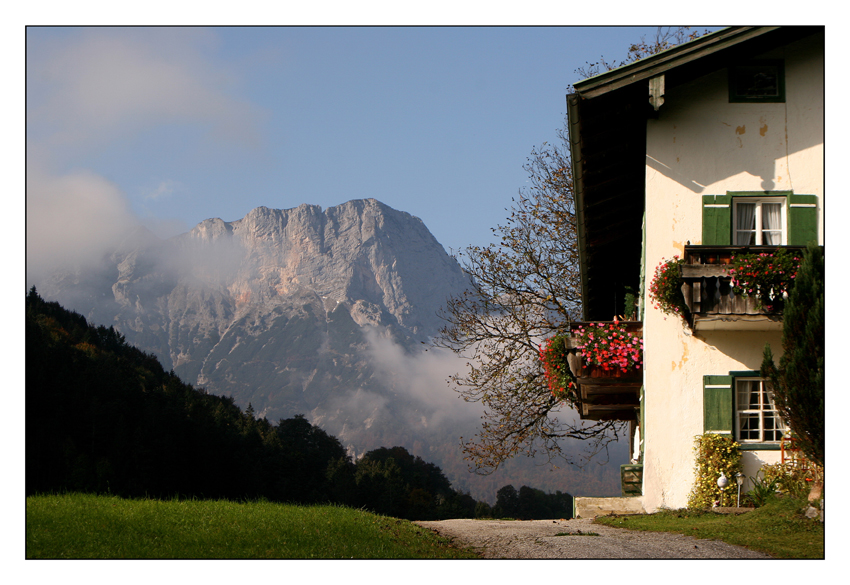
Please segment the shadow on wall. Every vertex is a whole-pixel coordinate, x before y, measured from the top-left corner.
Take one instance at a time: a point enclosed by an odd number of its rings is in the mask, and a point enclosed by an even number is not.
[[[708,345],[710,350],[718,351],[725,356],[732,356],[743,365],[730,369],[734,370],[759,370],[762,362],[765,343],[769,343],[775,360],[779,360],[782,354],[782,331],[702,331],[695,337]],[[715,372],[704,372],[705,374],[720,375],[728,374],[728,371],[719,371]]]
[[[743,451],[742,456],[743,474],[744,476],[741,488],[741,493],[744,494],[753,487],[753,483],[750,478],[757,478],[761,480],[762,478],[759,474],[760,469],[765,465],[771,464],[779,461],[780,457],[778,450],[776,453],[776,461],[769,461],[762,459],[757,451]]]
[[[784,175],[789,172],[784,162],[793,155],[823,143],[823,109],[816,106],[823,103],[823,81],[817,82],[817,71],[822,71],[823,35],[814,35],[771,53],[770,58],[783,58],[785,65],[786,101],[782,103],[728,103],[728,72],[725,68],[680,86],[669,88],[657,122],[650,119],[649,124],[662,124],[665,134],[672,133],[673,143],[665,141],[659,144],[646,156],[646,165],[695,193],[704,193],[705,187],[744,173],[761,179],[760,190],[773,190],[787,188],[776,184],[777,174]],[[699,108],[699,116],[694,116],[694,108]],[[680,154],[690,157],[680,161]]]

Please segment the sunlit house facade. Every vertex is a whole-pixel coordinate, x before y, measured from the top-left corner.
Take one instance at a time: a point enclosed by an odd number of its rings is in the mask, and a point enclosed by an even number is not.
[[[819,27],[731,27],[576,84],[567,101],[579,230],[584,321],[609,320],[624,313],[625,286],[641,291],[637,316],[644,338],[644,367],[633,396],[608,414],[609,418],[631,421],[633,432],[633,496],[644,511],[685,507],[694,478],[693,438],[706,432],[728,433],[743,446],[745,476],[755,476],[760,465],[779,461],[783,426],[758,375],[764,347],[769,342],[777,359],[781,353],[781,314],[772,314],[731,292],[726,264],[735,253],[772,250],[823,242],[824,184],[824,29]],[[656,265],[674,257],[684,258],[682,289],[688,309],[684,317],[665,314],[648,299],[649,287]]]

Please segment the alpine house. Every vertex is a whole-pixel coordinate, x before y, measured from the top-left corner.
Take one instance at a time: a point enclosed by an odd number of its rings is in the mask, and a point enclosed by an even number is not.
[[[643,332],[643,362],[635,380],[595,381],[577,367],[579,411],[584,418],[630,420],[633,442],[632,464],[623,467],[624,492],[631,512],[685,507],[694,478],[694,438],[707,432],[726,433],[742,445],[745,477],[755,476],[761,465],[778,462],[785,429],[759,373],[764,345],[769,342],[777,360],[781,351],[781,293],[774,291],[761,299],[729,271],[740,254],[775,254],[783,248],[793,253],[813,241],[823,246],[824,176],[824,28],[820,27],[730,27],[580,82],[567,99],[578,227],[584,322],[609,321],[634,312],[627,329]],[[672,284],[682,292],[683,305],[659,303],[659,294]],[[636,290],[637,306],[627,306],[628,289]]]

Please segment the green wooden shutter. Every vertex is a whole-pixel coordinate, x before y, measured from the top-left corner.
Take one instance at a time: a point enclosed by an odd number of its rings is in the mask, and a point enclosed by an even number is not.
[[[810,242],[818,243],[818,230],[817,195],[807,195],[789,194],[788,199],[788,245],[806,245]]]
[[[733,376],[729,375],[705,375],[704,380],[704,431],[733,434],[734,422]]]
[[[731,235],[732,231],[731,224],[732,210],[731,206],[732,198],[728,193],[723,195],[703,195],[702,232],[702,245],[731,245]]]

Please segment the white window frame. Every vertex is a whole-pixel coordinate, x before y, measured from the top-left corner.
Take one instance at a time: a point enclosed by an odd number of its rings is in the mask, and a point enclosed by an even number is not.
[[[787,202],[786,197],[735,197],[733,200],[733,215],[732,219],[733,241],[733,245],[737,245],[738,239],[738,204],[755,204],[755,244],[751,245],[767,245],[762,242],[762,204],[767,203],[781,203],[781,219],[780,223],[781,231],[781,241],[780,245],[787,245],[788,237],[787,208]]]
[[[735,436],[740,443],[745,444],[761,443],[768,444],[778,444],[783,436],[787,431],[787,427],[779,414],[778,410],[767,410],[762,400],[766,392],[772,395],[772,391],[765,387],[764,379],[757,377],[735,377],[734,381],[735,415]],[[750,409],[748,400],[746,404],[746,408],[742,408],[740,397],[739,382],[759,382],[760,386],[759,397],[759,404],[757,409]],[[742,415],[758,415],[758,439],[742,438],[741,423]],[[779,438],[772,440],[764,440],[765,424],[765,417],[772,417],[774,421],[773,433],[778,433]]]

